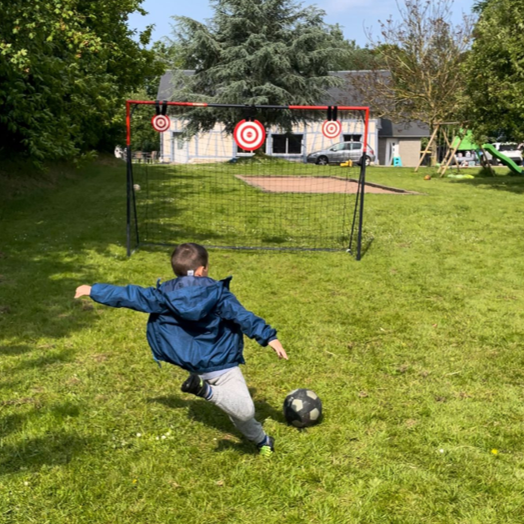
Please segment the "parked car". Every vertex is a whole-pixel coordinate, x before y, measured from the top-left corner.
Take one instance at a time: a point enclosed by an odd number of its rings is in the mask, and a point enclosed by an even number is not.
[[[507,142],[505,143],[493,143],[494,148],[504,155],[509,158],[518,165],[522,165],[523,161],[522,155],[522,151],[518,149],[518,144],[511,142]],[[491,164],[498,164],[498,161],[491,156],[488,152],[487,157]]]
[[[356,163],[359,164],[364,154],[362,142],[342,142],[334,145],[327,149],[311,153],[307,157],[307,162],[321,165],[338,164],[351,160]],[[375,161],[375,154],[372,148],[368,146],[365,158],[366,166]]]

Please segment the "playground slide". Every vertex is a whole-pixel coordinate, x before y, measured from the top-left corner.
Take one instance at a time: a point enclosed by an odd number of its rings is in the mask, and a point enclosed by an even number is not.
[[[489,153],[494,157],[498,159],[501,163],[505,165],[513,172],[520,175],[524,174],[522,168],[520,167],[514,162],[509,158],[498,151],[493,145],[489,144],[485,144],[482,146],[485,151]]]

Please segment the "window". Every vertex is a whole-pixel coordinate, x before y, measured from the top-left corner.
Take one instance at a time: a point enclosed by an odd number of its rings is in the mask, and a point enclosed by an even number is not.
[[[237,145],[237,152],[240,154],[249,154],[249,155],[253,154],[253,151],[245,150],[241,148],[241,147]],[[258,149],[264,153],[266,152],[266,141],[264,141],[263,145]]]
[[[284,135],[272,134],[272,150],[273,154],[302,154],[302,145],[303,135],[301,134]]]
[[[180,150],[184,149],[185,145],[182,134],[181,132],[175,132],[172,134],[173,138],[173,139],[176,143],[176,148]]]
[[[343,137],[344,141],[347,142],[360,142],[362,138],[362,135],[360,134],[344,134]]]

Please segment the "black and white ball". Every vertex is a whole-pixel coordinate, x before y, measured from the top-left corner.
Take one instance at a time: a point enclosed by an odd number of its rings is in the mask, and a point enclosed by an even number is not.
[[[283,408],[285,418],[288,423],[298,428],[305,428],[319,423],[322,417],[322,403],[317,394],[308,389],[296,389],[287,395]]]

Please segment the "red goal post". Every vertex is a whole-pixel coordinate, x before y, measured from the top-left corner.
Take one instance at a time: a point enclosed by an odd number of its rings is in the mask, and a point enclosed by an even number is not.
[[[132,127],[132,119],[133,111],[136,106],[154,106],[158,116],[161,108],[162,114],[166,114],[168,107],[179,108],[211,108],[234,109],[247,112],[255,110],[260,111],[282,111],[287,110],[301,112],[325,112],[328,116],[327,120],[337,120],[337,112],[351,112],[360,114],[359,120],[363,125],[363,131],[361,140],[363,153],[358,183],[359,187],[356,200],[348,252],[354,253],[356,260],[361,260],[362,230],[363,222],[366,162],[364,161],[369,148],[369,127],[370,111],[369,107],[363,106],[321,105],[264,105],[228,104],[197,102],[185,102],[158,100],[126,100],[126,127],[127,163],[128,167],[127,186],[127,236],[128,256],[132,251],[131,246],[132,242],[131,237],[135,235],[134,244],[140,245],[139,233],[137,223],[135,194],[133,187],[133,169],[131,161]],[[132,222],[135,222],[136,229],[132,232]]]
[[[369,107],[357,106],[336,106],[320,105],[316,106],[296,105],[253,105],[231,104],[222,104],[198,102],[176,102],[162,101],[161,103],[168,106],[189,107],[203,107],[226,108],[251,109],[284,110],[321,111],[327,111],[332,107],[337,107],[339,111],[360,111],[364,112],[364,124],[365,128],[363,142],[363,148],[366,152],[368,148],[369,116]],[[129,148],[131,144],[131,105],[158,105],[161,101],[126,100],[126,117],[127,137],[126,144]]]

